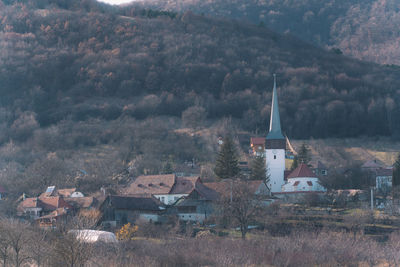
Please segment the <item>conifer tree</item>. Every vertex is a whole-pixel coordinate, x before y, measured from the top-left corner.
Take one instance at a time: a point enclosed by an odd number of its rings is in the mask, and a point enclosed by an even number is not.
[[[251,167],[250,179],[253,180],[264,180],[267,178],[266,175],[266,169],[265,158],[260,156],[258,156],[253,159],[253,160],[250,167]]]
[[[236,149],[232,139],[228,136],[223,139],[223,143],[217,156],[216,163],[214,171],[217,176],[222,179],[231,178],[235,177],[239,173],[238,158]]]
[[[293,170],[298,167],[299,164],[303,163],[307,165],[308,165],[311,160],[310,150],[306,144],[304,143],[303,143],[300,148],[298,153],[294,158],[293,162],[292,163],[291,170]]]
[[[399,153],[397,158],[394,164],[393,169],[392,183],[393,187],[399,186],[400,184],[400,153]]]

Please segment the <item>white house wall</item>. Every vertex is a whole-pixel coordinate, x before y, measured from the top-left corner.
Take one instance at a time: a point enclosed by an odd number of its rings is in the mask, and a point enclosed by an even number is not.
[[[167,205],[171,205],[176,202],[179,198],[188,196],[188,194],[166,194],[162,195],[153,195],[163,203]]]

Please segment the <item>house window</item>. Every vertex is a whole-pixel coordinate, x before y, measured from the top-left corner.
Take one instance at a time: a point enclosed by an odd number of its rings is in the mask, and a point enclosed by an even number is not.
[[[161,197],[161,202],[164,202],[165,201],[165,197]]]
[[[321,170],[321,174],[323,175],[327,175],[327,170]]]
[[[276,159],[276,155],[274,155],[274,159]]]

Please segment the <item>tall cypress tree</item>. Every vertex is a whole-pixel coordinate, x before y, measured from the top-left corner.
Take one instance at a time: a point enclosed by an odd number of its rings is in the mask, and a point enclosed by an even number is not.
[[[214,171],[217,176],[222,179],[231,178],[235,177],[239,173],[238,158],[236,149],[232,139],[228,136],[223,139],[223,143],[217,156],[216,163]]]

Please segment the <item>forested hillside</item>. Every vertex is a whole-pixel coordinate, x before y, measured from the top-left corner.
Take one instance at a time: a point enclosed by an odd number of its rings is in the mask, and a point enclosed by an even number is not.
[[[282,123],[285,132],[292,138],[362,136],[383,135],[397,137],[400,133],[400,69],[362,62],[314,47],[289,35],[280,35],[264,27],[223,19],[213,19],[188,12],[180,14],[128,7],[112,8],[89,1],[75,2],[68,1],[15,3],[2,1],[0,5],[0,161],[3,171],[0,176],[0,182],[14,184],[16,191],[38,191],[50,184],[97,188],[110,181],[111,177],[129,165],[133,173],[159,173],[166,160],[181,162],[194,158],[201,162],[209,162],[215,150],[215,136],[191,135],[176,130],[182,127],[224,129],[233,125],[235,129],[261,133],[266,133],[269,118],[273,72],[277,72]],[[82,169],[89,174],[84,183],[81,177]]]
[[[142,0],[138,2],[141,6],[183,12],[189,10],[199,13],[209,14],[213,16],[222,16],[250,21],[256,24],[261,23],[281,33],[290,33],[304,40],[323,47],[330,47],[339,48],[346,54],[360,59],[387,64],[395,64],[400,65],[400,56],[398,52],[400,48],[400,33],[398,25],[400,25],[400,2],[396,0],[331,0],[327,1],[311,0],[293,0],[289,1],[271,0],[264,1],[256,0],[235,0],[231,1],[223,0],[200,1],[196,0],[158,0],[152,1]]]

